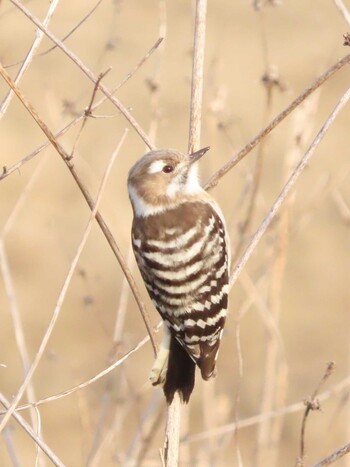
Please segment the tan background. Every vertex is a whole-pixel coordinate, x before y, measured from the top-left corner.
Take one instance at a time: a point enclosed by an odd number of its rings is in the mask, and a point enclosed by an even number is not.
[[[300,402],[315,390],[329,360],[335,360],[337,369],[320,390],[329,390],[349,376],[350,332],[350,241],[349,230],[350,184],[349,170],[350,115],[348,107],[340,114],[296,186],[288,210],[289,224],[282,253],[286,259],[285,269],[275,274],[281,223],[275,222],[264,237],[232,291],[229,318],[219,360],[216,382],[198,382],[190,404],[183,412],[183,434],[189,436]],[[204,181],[262,128],[266,112],[271,118],[288,105],[308,84],[346,52],[341,35],[349,29],[331,0],[287,0],[278,7],[266,6],[258,13],[248,1],[217,0],[209,2],[208,11],[202,142],[212,148],[200,166]],[[162,33],[167,32],[164,44],[116,94],[147,132],[157,125],[155,141],[158,146],[187,149],[194,5],[193,1],[103,1],[89,19],[65,42],[95,74],[113,67],[103,82],[111,88],[126,76]],[[0,235],[4,245],[30,360],[34,357],[51,316],[69,266],[81,238],[90,212],[59,155],[50,147],[0,182]],[[43,438],[66,465],[124,465],[135,460],[144,446],[148,447],[142,465],[160,465],[158,450],[162,445],[165,415],[162,395],[146,382],[153,357],[149,342],[111,375],[67,397],[39,406]],[[78,265],[49,344],[31,383],[37,400],[66,390],[94,376],[144,338],[145,328],[132,295],[129,299],[122,340],[115,345],[113,338],[123,280],[122,272],[99,228],[94,226]],[[241,430],[182,444],[182,465],[237,466],[240,452],[243,466],[293,465],[299,453],[301,409],[284,417],[268,417]],[[88,105],[94,85],[58,48],[34,59],[19,86],[53,132],[59,130]],[[128,122],[107,102],[93,113],[107,118],[89,119],[75,148],[74,165],[92,193],[96,193],[103,171]],[[117,159],[101,204],[101,211],[124,255],[128,256],[131,213],[126,190],[127,170],[146,150],[141,138],[131,129]],[[350,440],[349,384],[322,402],[322,412],[311,413],[306,428],[306,465],[311,465]],[[290,116],[266,141],[262,180],[249,233],[254,232],[283,185],[294,146],[293,131],[295,120]],[[15,97],[0,124],[0,165],[10,167],[46,140]],[[233,250],[239,241],[239,228],[245,217],[248,193],[257,151],[253,152],[220,182],[213,194],[221,205],[229,225]],[[24,378],[10,305],[2,274],[0,281],[0,364],[0,391],[10,400]],[[0,2],[0,61],[7,66],[23,59],[34,38],[35,26],[8,2]],[[345,68],[323,86],[306,122],[300,125],[307,133],[300,149],[302,154],[350,82],[350,70]],[[12,465],[8,449],[11,444],[21,466],[32,466],[35,461],[34,442],[11,420],[6,443],[0,439],[0,466]],[[49,29],[61,39],[93,8],[93,1],[60,2]],[[271,108],[266,106],[266,91],[260,82],[262,76],[269,66],[276,66],[285,91],[273,90]],[[49,3],[37,0],[24,3],[42,20]],[[79,124],[59,140],[71,152],[78,133]],[[135,271],[135,275],[154,324],[159,320]],[[265,391],[275,402],[262,407],[265,383],[272,387]],[[151,441],[143,441],[157,417],[159,421]],[[239,333],[243,371],[240,378],[237,342]],[[278,323],[271,314],[276,299],[280,303]],[[52,43],[44,38],[39,52],[45,52]],[[270,371],[266,368],[268,354],[275,351]],[[8,86],[0,80],[1,100]],[[150,94],[150,81],[158,86],[156,94]],[[14,77],[19,65],[7,69]],[[336,465],[350,465],[346,457]],[[273,292],[281,280],[281,292]]]

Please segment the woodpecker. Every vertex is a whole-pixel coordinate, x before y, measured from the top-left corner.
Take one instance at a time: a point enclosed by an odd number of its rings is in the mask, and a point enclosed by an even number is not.
[[[229,242],[223,216],[217,203],[200,187],[197,162],[207,151],[208,147],[187,155],[172,149],[162,149],[149,152],[139,159],[129,172],[128,181],[128,191],[134,214],[131,237],[135,257],[150,298],[164,321],[164,332],[160,350],[150,373],[150,379],[153,385],[162,385],[168,405],[172,402],[174,395],[178,390],[182,402],[187,403],[193,390],[195,381],[195,366],[199,367],[203,379],[207,380],[216,375],[215,367],[228,308],[229,252]]]

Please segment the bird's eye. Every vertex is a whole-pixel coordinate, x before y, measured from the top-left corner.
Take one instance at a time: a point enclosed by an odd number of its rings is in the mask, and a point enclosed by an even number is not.
[[[174,169],[174,167],[170,165],[165,165],[162,170],[165,173],[169,173],[173,171]]]

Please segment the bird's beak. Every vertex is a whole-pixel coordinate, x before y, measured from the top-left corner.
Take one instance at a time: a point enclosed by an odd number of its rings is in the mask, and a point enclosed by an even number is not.
[[[209,146],[208,146],[190,154],[189,153],[190,164],[192,164],[198,161],[210,148]]]

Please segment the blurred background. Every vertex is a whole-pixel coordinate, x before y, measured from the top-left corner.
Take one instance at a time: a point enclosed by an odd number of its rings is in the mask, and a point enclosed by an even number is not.
[[[322,410],[308,414],[305,438],[305,465],[312,465],[350,440],[350,260],[350,134],[349,106],[338,117],[230,292],[230,312],[219,358],[217,379],[204,384],[199,377],[190,404],[182,410],[181,466],[294,466],[300,452],[303,401],[318,388],[329,361],[335,361],[335,369],[318,390]],[[37,352],[84,231],[90,210],[66,166],[51,145],[37,151],[47,139],[15,96],[5,108],[8,85],[0,79],[0,168],[6,167],[0,185],[0,391],[9,401],[17,392]],[[205,182],[326,69],[350,51],[343,44],[343,34],[350,29],[333,0],[262,2],[219,0],[208,2],[202,132],[201,143],[212,148],[201,163],[201,179]],[[77,0],[58,3],[47,28],[59,39],[67,38],[64,43],[96,76],[112,67],[102,82],[111,90],[120,84],[130,72],[136,71],[116,92],[116,97],[127,107],[156,146],[187,151],[195,3],[191,1]],[[69,395],[39,405],[36,412],[27,409],[19,412],[37,431],[39,419],[41,435],[65,466],[161,465],[159,450],[163,444],[166,409],[162,391],[151,387],[147,377],[153,361],[153,349],[148,341],[113,371]],[[105,101],[98,105],[82,127],[82,116],[93,95],[94,85],[72,60],[44,36],[18,86],[54,134],[76,121],[59,139],[91,194],[95,197],[106,166],[126,127],[130,129],[119,152],[99,208],[138,284],[154,326],[160,319],[148,298],[130,251],[131,210],[125,185],[129,168],[148,148],[112,103]],[[21,404],[59,394],[89,380],[133,349],[146,335],[144,323],[118,263],[96,222],[73,275],[52,335]],[[350,69],[346,65],[270,134],[210,191],[222,207],[229,227],[235,263],[298,162],[350,82]],[[36,27],[10,0],[0,2],[0,61],[14,79],[35,38]],[[0,440],[0,466],[35,466],[37,454],[34,443],[12,417]],[[22,2],[39,20],[45,19],[50,3],[42,0]],[[146,55],[160,36],[163,42],[147,59]],[[42,453],[38,465],[52,465]],[[336,464],[349,467],[350,461],[346,456]],[[104,96],[97,91],[94,104]]]

